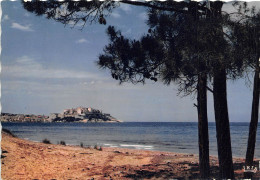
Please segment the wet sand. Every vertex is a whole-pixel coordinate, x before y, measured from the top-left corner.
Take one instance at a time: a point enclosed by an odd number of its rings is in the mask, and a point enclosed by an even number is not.
[[[2,149],[1,166],[1,175],[2,179],[10,180],[23,179],[97,179],[158,179],[187,178],[192,179],[199,178],[198,165],[198,155],[153,151],[140,150],[116,148],[102,148],[102,151],[96,149],[77,146],[69,146],[49,144],[39,143],[13,137],[5,132],[2,132],[2,140],[1,145]],[[242,167],[245,160],[241,158],[234,158],[235,178],[242,178],[243,174]],[[217,177],[218,173],[218,166],[217,157],[210,157],[211,169],[212,177]],[[253,177],[260,178],[260,172],[258,171]]]

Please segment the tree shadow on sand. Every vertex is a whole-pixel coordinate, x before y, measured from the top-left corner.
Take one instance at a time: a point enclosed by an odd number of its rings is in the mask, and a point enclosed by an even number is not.
[[[200,177],[199,172],[199,168],[198,163],[194,163],[182,162],[184,163],[172,164],[174,163],[158,164],[152,164],[141,166],[139,169],[131,170],[123,177],[134,179],[149,179],[154,178],[167,179],[171,178],[184,179],[199,179]],[[235,177],[238,178],[243,178],[243,173],[242,169],[244,164],[243,162],[236,162],[238,163],[234,163]],[[211,173],[211,178],[219,178],[219,167],[216,165],[212,165],[210,169]],[[256,179],[259,175],[259,173],[258,172],[256,175],[255,173]]]

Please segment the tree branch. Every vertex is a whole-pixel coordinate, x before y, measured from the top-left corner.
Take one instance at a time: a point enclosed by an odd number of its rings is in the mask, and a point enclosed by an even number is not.
[[[212,89],[207,86],[206,89],[207,87],[207,91],[208,89],[211,93],[215,93],[214,92]]]
[[[168,11],[179,13],[188,14],[190,13],[188,9],[190,7],[190,3],[189,3],[182,1],[181,2],[169,1],[171,4],[171,6],[167,6],[166,2],[162,2],[161,4],[166,4],[166,6],[159,6],[152,4],[149,2],[132,1],[126,0],[121,0],[120,3],[128,4],[138,6],[142,6],[151,8],[159,10]],[[198,4],[197,8],[205,13],[209,9],[203,6],[199,6]],[[173,7],[174,6],[176,7]],[[184,10],[185,9],[187,10]]]
[[[120,0],[122,1],[118,1],[121,3],[133,5],[138,6],[142,6],[151,8],[159,10],[170,11],[172,11],[180,13],[188,13],[188,11],[186,10],[182,10],[186,7],[188,7],[188,3],[184,2],[176,3],[176,7],[178,4],[180,7],[179,8],[167,7],[158,6],[154,5],[149,2],[140,2],[134,1],[124,0]],[[183,5],[180,6],[180,4],[181,4]]]

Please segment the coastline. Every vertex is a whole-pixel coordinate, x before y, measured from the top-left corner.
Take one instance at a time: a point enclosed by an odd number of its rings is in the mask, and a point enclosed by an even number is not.
[[[0,117],[0,121],[3,122],[44,122],[78,122],[84,123],[91,122],[124,122],[121,120],[119,120],[107,113],[104,113],[100,110],[89,107],[88,108],[84,107],[76,107],[78,108],[64,109],[62,113],[50,113],[50,115],[49,116],[45,115],[25,114],[21,114],[5,113],[2,112]]]
[[[119,148],[103,147],[101,151],[96,149],[77,146],[69,146],[39,143],[14,137],[2,131],[2,139],[1,143],[2,153],[1,175],[2,179],[87,179],[92,179],[148,179],[191,178],[199,178],[198,165],[198,155],[194,154],[190,154],[167,152]],[[242,178],[243,174],[242,167],[244,162],[244,158],[233,158],[235,170],[236,178]],[[218,164],[216,156],[211,156],[210,159],[212,177],[217,177],[218,172],[217,168]],[[260,173],[259,171],[255,174],[255,178],[260,178]]]

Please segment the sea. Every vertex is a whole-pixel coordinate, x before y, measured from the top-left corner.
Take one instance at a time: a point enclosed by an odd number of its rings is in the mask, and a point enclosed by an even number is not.
[[[60,141],[65,141],[67,145],[80,145],[82,142],[84,146],[94,146],[126,148],[148,150],[198,154],[198,123],[194,122],[134,122],[112,123],[20,123],[2,122],[2,128],[8,129],[20,138],[29,140],[39,142],[46,138],[51,141],[51,143],[56,144]],[[231,122],[230,124],[232,148],[233,157],[245,157],[248,137],[249,123],[241,122]],[[209,124],[209,129],[210,155],[217,155],[217,151],[216,130],[215,123],[211,122]],[[255,158],[260,158],[260,129],[258,126],[255,150]]]

